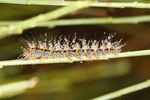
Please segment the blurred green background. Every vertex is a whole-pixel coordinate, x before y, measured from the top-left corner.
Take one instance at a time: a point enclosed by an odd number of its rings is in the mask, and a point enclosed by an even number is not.
[[[4,84],[18,81],[32,79],[30,78],[34,77],[38,78],[38,82],[35,87],[24,92],[18,95],[12,96],[8,98],[2,98],[8,100],[86,100],[108,93],[143,81],[150,78],[150,57],[145,57],[124,58],[116,59],[112,59],[104,61],[93,61],[80,63],[62,64],[36,65],[13,66],[5,67],[0,69],[0,85],[4,85]],[[21,46],[25,46],[21,39],[31,39],[35,38],[36,40],[40,39],[41,34],[47,33],[49,37],[53,37],[63,35],[68,36],[77,33],[77,36],[82,37],[93,38],[102,37],[104,36],[104,32],[109,33],[116,33],[115,40],[122,38],[126,44],[123,48],[123,51],[132,51],[149,49],[150,45],[150,25],[147,21],[146,23],[134,24],[121,24],[89,25],[67,26],[61,26],[52,28],[42,27],[38,27],[24,30],[22,35],[15,35],[4,38],[0,40],[0,60],[16,59],[22,52]],[[150,9],[141,9],[127,8],[123,9],[119,8],[101,8],[91,7],[85,9],[68,14],[67,16],[61,17],[62,19],[75,18],[105,17],[109,16],[120,17],[135,16],[142,15],[146,15],[150,14]],[[23,20],[37,15],[43,13],[59,8],[58,6],[22,5],[0,4],[1,14],[0,21],[11,20]],[[149,100],[150,96],[150,90],[148,87],[147,89],[123,96],[114,100]]]

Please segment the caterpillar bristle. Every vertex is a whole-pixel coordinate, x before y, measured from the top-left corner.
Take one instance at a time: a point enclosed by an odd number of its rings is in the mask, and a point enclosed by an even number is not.
[[[40,41],[36,42],[32,41],[31,42],[27,41],[27,46],[23,48],[23,52],[21,56],[22,59],[45,59],[50,58],[57,59],[66,57],[70,58],[72,57],[76,57],[80,58],[83,56],[90,57],[95,56],[93,57],[98,57],[98,58],[102,56],[112,55],[116,55],[121,52],[121,49],[124,45],[125,44],[121,45],[122,39],[121,39],[118,41],[113,42],[112,39],[114,36],[113,34],[109,35],[105,38],[102,40],[94,40],[78,39],[76,35],[76,33],[74,37],[71,41],[66,37],[62,38],[61,35],[58,39],[60,40],[57,40],[54,38],[50,40],[45,39],[44,41]]]

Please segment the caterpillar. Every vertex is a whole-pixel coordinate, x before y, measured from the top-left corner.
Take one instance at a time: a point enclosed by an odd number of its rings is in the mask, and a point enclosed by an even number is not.
[[[124,45],[125,44],[121,44],[122,40],[121,38],[119,41],[115,41],[113,42],[112,40],[114,36],[114,34],[110,34],[102,40],[87,40],[83,38],[81,39],[76,37],[78,36],[74,35],[74,38],[71,40],[66,37],[63,37],[63,39],[60,35],[59,39],[53,39],[35,42],[36,41],[26,41],[26,45],[27,46],[23,47],[23,51],[20,58],[29,60],[38,59],[47,59],[51,58],[56,59],[67,57],[71,58],[72,57],[76,57],[80,58],[83,56],[89,57],[89,58],[93,56],[95,57],[99,57],[109,55],[116,55],[121,52],[121,50]]]

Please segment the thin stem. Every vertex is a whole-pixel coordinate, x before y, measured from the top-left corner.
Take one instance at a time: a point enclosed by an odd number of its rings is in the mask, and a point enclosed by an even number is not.
[[[39,26],[42,27],[51,27],[73,25],[86,25],[107,24],[136,24],[142,22],[149,22],[150,20],[150,15],[141,16],[125,17],[120,17],[112,18],[114,17],[98,18],[88,18],[74,19],[70,19],[58,20],[46,21],[57,17],[59,16],[57,15],[56,17],[56,15],[52,17],[52,16],[50,17],[51,14],[54,15],[51,13],[46,15],[42,15],[43,17],[41,18],[37,17],[35,17],[31,19],[24,21],[1,21],[0,23],[1,27],[0,28],[0,33],[1,31],[0,36],[2,37],[13,34],[17,34],[15,33],[16,31],[21,32],[18,30],[22,30],[27,28]],[[45,17],[49,19],[42,19],[44,18],[45,18]],[[31,24],[28,24],[29,23]]]
[[[0,62],[0,68],[4,67],[2,66],[6,66],[21,65],[26,65],[41,64],[47,64],[62,63],[68,63],[77,62],[97,60],[107,60],[113,58],[120,58],[131,57],[142,56],[146,56],[150,55],[150,50],[143,50],[139,51],[125,52],[120,53],[117,55],[110,55],[97,57],[93,56],[94,57],[81,56],[80,58],[76,57],[72,57],[68,58],[67,57],[63,58],[60,58],[56,59],[58,58],[52,59],[53,58],[49,59],[44,59],[28,60],[20,60],[22,59],[17,60],[1,61]]]
[[[54,20],[50,21],[46,21],[37,23],[35,26],[44,26],[49,27],[62,26],[77,25],[86,25],[101,24],[135,24],[143,22],[150,22],[150,15],[142,15],[144,16],[139,16],[123,17],[110,17],[94,18],[86,18],[70,19]],[[10,25],[21,22],[22,21],[0,21],[0,25],[2,26],[3,25]]]
[[[49,20],[55,19],[63,16],[70,13],[86,7],[88,6],[74,5],[76,6],[69,6],[63,7],[54,11],[51,11],[47,13],[38,15],[38,16],[33,17],[18,23],[17,23],[7,26],[0,27],[0,38],[1,38],[14,34],[21,34],[24,29],[26,29],[31,28],[36,26],[36,23]]]
[[[143,22],[150,22],[150,15],[144,15],[146,16],[141,16],[125,17],[120,17],[112,18],[114,17],[99,18],[87,18],[73,19],[59,20],[49,21],[45,22],[37,23],[37,26],[50,26],[48,27],[62,26],[77,25],[86,25],[101,24],[135,24]]]
[[[150,80],[148,80],[134,85],[132,86],[127,87],[122,89],[108,94],[98,97],[94,99],[91,100],[108,100],[116,98],[127,94],[141,90],[146,88],[150,87]]]
[[[27,80],[11,83],[5,84],[0,86],[0,99],[1,99],[4,98],[2,99],[14,96],[22,93],[26,91],[27,89],[35,87],[36,83],[37,85],[38,79],[35,77],[29,80]]]
[[[45,1],[39,0],[0,0],[0,3],[20,4],[33,5],[54,5],[58,6],[59,4],[59,6],[74,5],[80,4],[84,5],[86,2],[86,5],[96,7],[102,7],[117,8],[127,8],[125,7],[130,8],[145,8],[149,9],[150,7],[150,3],[143,3],[135,1],[136,2],[100,2],[96,1],[98,2],[92,1],[73,1],[57,0],[43,0]]]

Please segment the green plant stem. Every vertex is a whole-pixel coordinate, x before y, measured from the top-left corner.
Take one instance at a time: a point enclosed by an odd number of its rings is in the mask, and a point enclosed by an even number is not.
[[[143,16],[127,17],[120,17],[116,18],[118,17],[114,18],[113,17],[99,18],[90,18],[74,19],[58,20],[54,21],[56,20],[51,21],[43,22],[37,24],[37,26],[46,26],[46,27],[48,26],[53,27],[58,26],[62,26],[77,25],[86,25],[101,24],[136,24],[142,22],[150,22],[150,15],[145,15],[147,16]]]
[[[83,5],[85,4],[89,6],[98,7],[102,7],[117,8],[126,8],[124,7],[131,8],[150,8],[150,3],[146,3],[136,2],[137,1],[133,2],[102,2],[86,1],[73,1],[57,0],[43,0],[45,1],[39,0],[0,0],[0,3],[6,3],[19,4],[34,5],[54,5],[58,6],[58,5],[62,6],[71,5],[75,5],[79,4]]]
[[[107,60],[113,58],[120,58],[131,57],[142,56],[146,56],[150,55],[150,50],[142,50],[140,51],[124,52],[120,53],[117,55],[111,55],[96,57],[95,56],[93,57],[81,56],[80,58],[76,57],[70,57],[69,59],[69,57],[54,59],[50,58],[52,59],[43,59],[29,60],[25,60],[21,59],[17,60],[1,61],[0,62],[0,68],[4,67],[2,66],[6,66],[21,65],[26,65],[41,64],[47,64],[62,63],[67,63],[78,62],[87,61],[102,60]]]
[[[33,17],[23,21],[19,23],[16,23],[12,25],[0,27],[0,38],[1,38],[14,34],[21,34],[24,29],[35,27],[38,22],[40,22],[50,20],[56,19],[70,13],[86,7],[88,6],[74,5],[76,6],[71,5],[73,6],[69,6],[63,7],[54,11],[51,11],[47,13],[38,15],[38,16]]]
[[[69,19],[55,20],[42,22],[36,23],[38,24],[34,26],[44,26],[49,27],[62,26],[77,25],[86,25],[101,24],[135,24],[143,22],[150,22],[150,15],[142,15],[144,16],[140,16],[124,17],[110,17],[94,18],[85,18],[73,19]],[[10,25],[21,22],[22,21],[2,21],[1,20],[0,25]]]
[[[146,88],[150,87],[150,80],[148,80],[134,85],[132,86],[127,87],[123,89],[110,93],[96,98],[94,99],[91,100],[108,100],[116,98],[124,95],[127,94],[141,90]]]
[[[142,22],[150,22],[150,15],[144,15],[142,16],[125,17],[114,17],[98,18],[86,18],[74,19],[70,19],[56,20],[48,21],[51,19],[38,20],[38,18],[34,18],[30,19],[32,23],[32,20],[35,20],[36,22],[29,25],[25,24],[25,25],[22,29],[30,28],[31,26],[34,27],[40,26],[41,27],[54,27],[59,26],[76,25],[91,25],[95,24],[93,25],[100,24],[136,24]],[[2,27],[5,27],[5,31],[1,30],[0,31],[0,37],[4,31],[8,33],[11,32],[10,34],[16,34],[15,31],[16,30],[10,30],[8,29],[14,27],[19,29],[17,25],[16,27],[17,23],[19,25],[23,25],[23,21],[0,21],[0,27],[1,25],[0,29],[2,28],[3,29]],[[51,17],[49,16],[48,18],[51,18],[52,16]],[[43,16],[42,18],[44,18]]]
[[[6,98],[11,97],[16,95],[21,94],[27,90],[27,89],[32,88],[36,85],[38,80],[36,79],[38,78],[31,78],[33,79],[21,81],[7,84],[3,85],[0,86],[0,100],[2,98]]]

